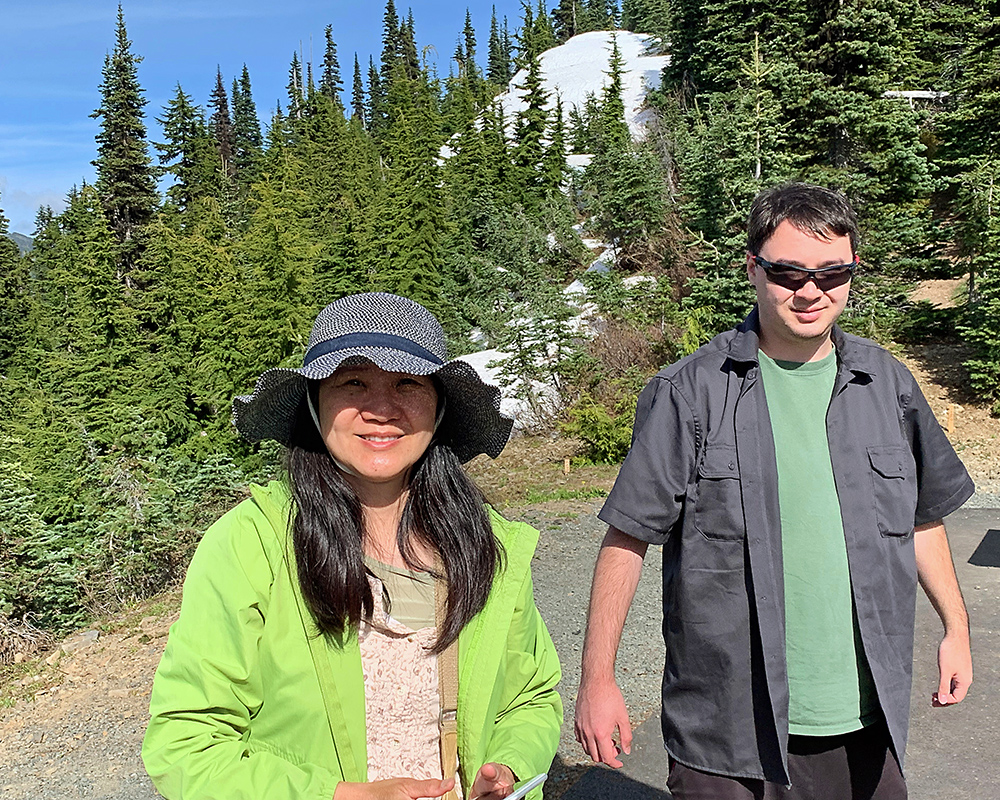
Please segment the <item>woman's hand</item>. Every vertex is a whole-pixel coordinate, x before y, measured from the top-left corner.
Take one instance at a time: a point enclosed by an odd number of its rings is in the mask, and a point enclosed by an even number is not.
[[[358,783],[342,782],[338,784],[334,794],[334,800],[416,800],[420,798],[438,798],[454,788],[454,779],[442,780],[419,780],[412,778],[396,778],[368,783]]]
[[[510,794],[517,779],[510,768],[505,765],[490,762],[483,765],[478,772],[472,787],[469,800],[500,800]]]

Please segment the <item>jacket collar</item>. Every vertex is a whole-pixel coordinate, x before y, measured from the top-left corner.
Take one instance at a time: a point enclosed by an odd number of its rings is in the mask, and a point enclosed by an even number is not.
[[[831,336],[839,362],[852,372],[870,375],[876,374],[876,366],[873,349],[865,340],[849,335],[835,325],[832,330]],[[727,348],[727,353],[734,361],[758,363],[760,322],[758,308],[756,304],[744,321],[737,326]]]

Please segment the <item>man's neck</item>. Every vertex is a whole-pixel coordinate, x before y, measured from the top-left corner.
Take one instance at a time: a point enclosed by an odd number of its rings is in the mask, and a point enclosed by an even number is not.
[[[824,337],[815,339],[787,341],[767,336],[761,331],[760,340],[760,349],[773,360],[803,363],[818,361],[828,356],[833,349],[832,339],[829,333]]]

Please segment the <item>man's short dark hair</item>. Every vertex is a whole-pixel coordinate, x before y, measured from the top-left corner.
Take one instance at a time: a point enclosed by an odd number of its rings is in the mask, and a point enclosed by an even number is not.
[[[823,187],[802,183],[788,183],[759,192],[752,203],[748,221],[748,252],[756,255],[782,222],[786,220],[800,230],[825,239],[843,236],[850,237],[852,254],[856,254],[860,236],[856,214],[844,194]]]

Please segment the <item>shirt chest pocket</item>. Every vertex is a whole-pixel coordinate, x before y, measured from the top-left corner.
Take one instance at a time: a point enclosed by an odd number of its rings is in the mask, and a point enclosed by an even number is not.
[[[871,469],[875,511],[880,534],[884,536],[906,536],[913,532],[917,497],[916,476],[911,456],[907,448],[899,446],[879,446],[867,448]]]
[[[735,446],[717,445],[707,447],[698,471],[697,482],[697,493],[694,512],[694,526],[705,538],[715,540],[742,540],[745,535],[745,527],[739,466]]]

